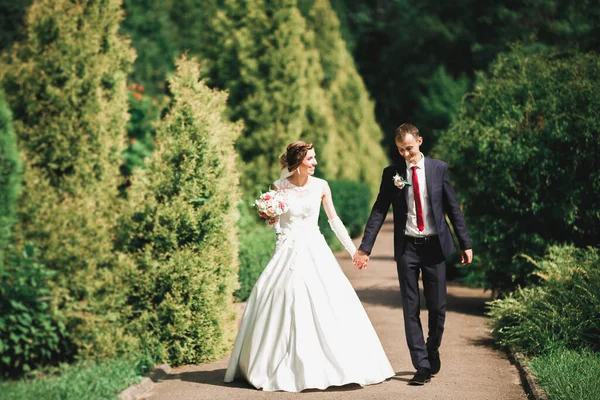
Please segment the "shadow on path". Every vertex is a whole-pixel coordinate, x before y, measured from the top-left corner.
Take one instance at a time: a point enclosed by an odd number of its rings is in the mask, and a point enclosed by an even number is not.
[[[161,381],[182,380],[180,381],[194,383],[205,384],[224,387],[235,387],[240,388],[253,389],[253,387],[245,381],[240,379],[230,383],[225,383],[223,380],[227,369],[214,369],[216,370],[204,371],[196,371],[182,372],[166,376]]]
[[[210,385],[231,388],[249,389],[256,391],[262,391],[257,389],[242,378],[237,378],[232,382],[225,383],[223,380],[227,369],[214,369],[216,370],[204,371],[199,371],[181,372],[176,374],[165,376],[164,378],[157,380],[157,382],[172,381],[179,380],[184,382],[197,383],[203,385]],[[364,388],[357,384],[352,383],[342,386],[331,386],[324,390],[316,389],[307,389],[301,392],[303,393],[320,392],[344,392],[362,389]]]
[[[451,283],[448,285],[447,302],[447,311],[470,315],[483,316],[485,311],[485,303],[490,300],[484,296],[468,296],[453,293],[453,287],[460,287]],[[358,289],[356,292],[361,301],[368,304],[385,306],[393,308],[402,308],[402,299],[399,289]],[[424,295],[422,290],[420,290],[421,302],[421,309],[425,310],[426,308]]]

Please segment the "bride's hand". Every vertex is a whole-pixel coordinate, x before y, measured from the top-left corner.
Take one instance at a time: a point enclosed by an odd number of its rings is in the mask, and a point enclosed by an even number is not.
[[[365,252],[361,250],[358,250],[355,254],[353,258],[353,262],[356,268],[359,269],[367,269],[369,259],[369,255]]]

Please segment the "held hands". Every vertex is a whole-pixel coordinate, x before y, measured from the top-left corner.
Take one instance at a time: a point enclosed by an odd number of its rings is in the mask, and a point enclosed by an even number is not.
[[[461,252],[461,264],[463,265],[467,265],[471,263],[473,258],[473,254],[472,249],[466,249]]]
[[[369,259],[369,255],[365,252],[364,251],[359,249],[355,253],[353,258],[353,262],[356,268],[359,269],[367,269]]]

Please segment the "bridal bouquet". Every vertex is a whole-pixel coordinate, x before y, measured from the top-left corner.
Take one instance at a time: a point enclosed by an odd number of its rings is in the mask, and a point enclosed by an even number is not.
[[[288,206],[285,195],[282,191],[271,190],[261,194],[259,198],[255,200],[255,206],[260,217],[265,219],[267,224],[271,226],[278,222],[280,216],[288,211]]]

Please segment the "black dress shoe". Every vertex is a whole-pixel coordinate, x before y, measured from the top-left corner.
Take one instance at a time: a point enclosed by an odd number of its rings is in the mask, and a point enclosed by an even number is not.
[[[439,352],[438,350],[431,352],[428,353],[428,359],[430,363],[431,369],[431,374],[434,375],[438,373],[440,371],[441,367],[441,362]]]
[[[431,370],[428,368],[427,368],[422,367],[418,368],[416,373],[412,379],[409,382],[410,385],[423,385],[426,383],[430,382],[431,378]]]

